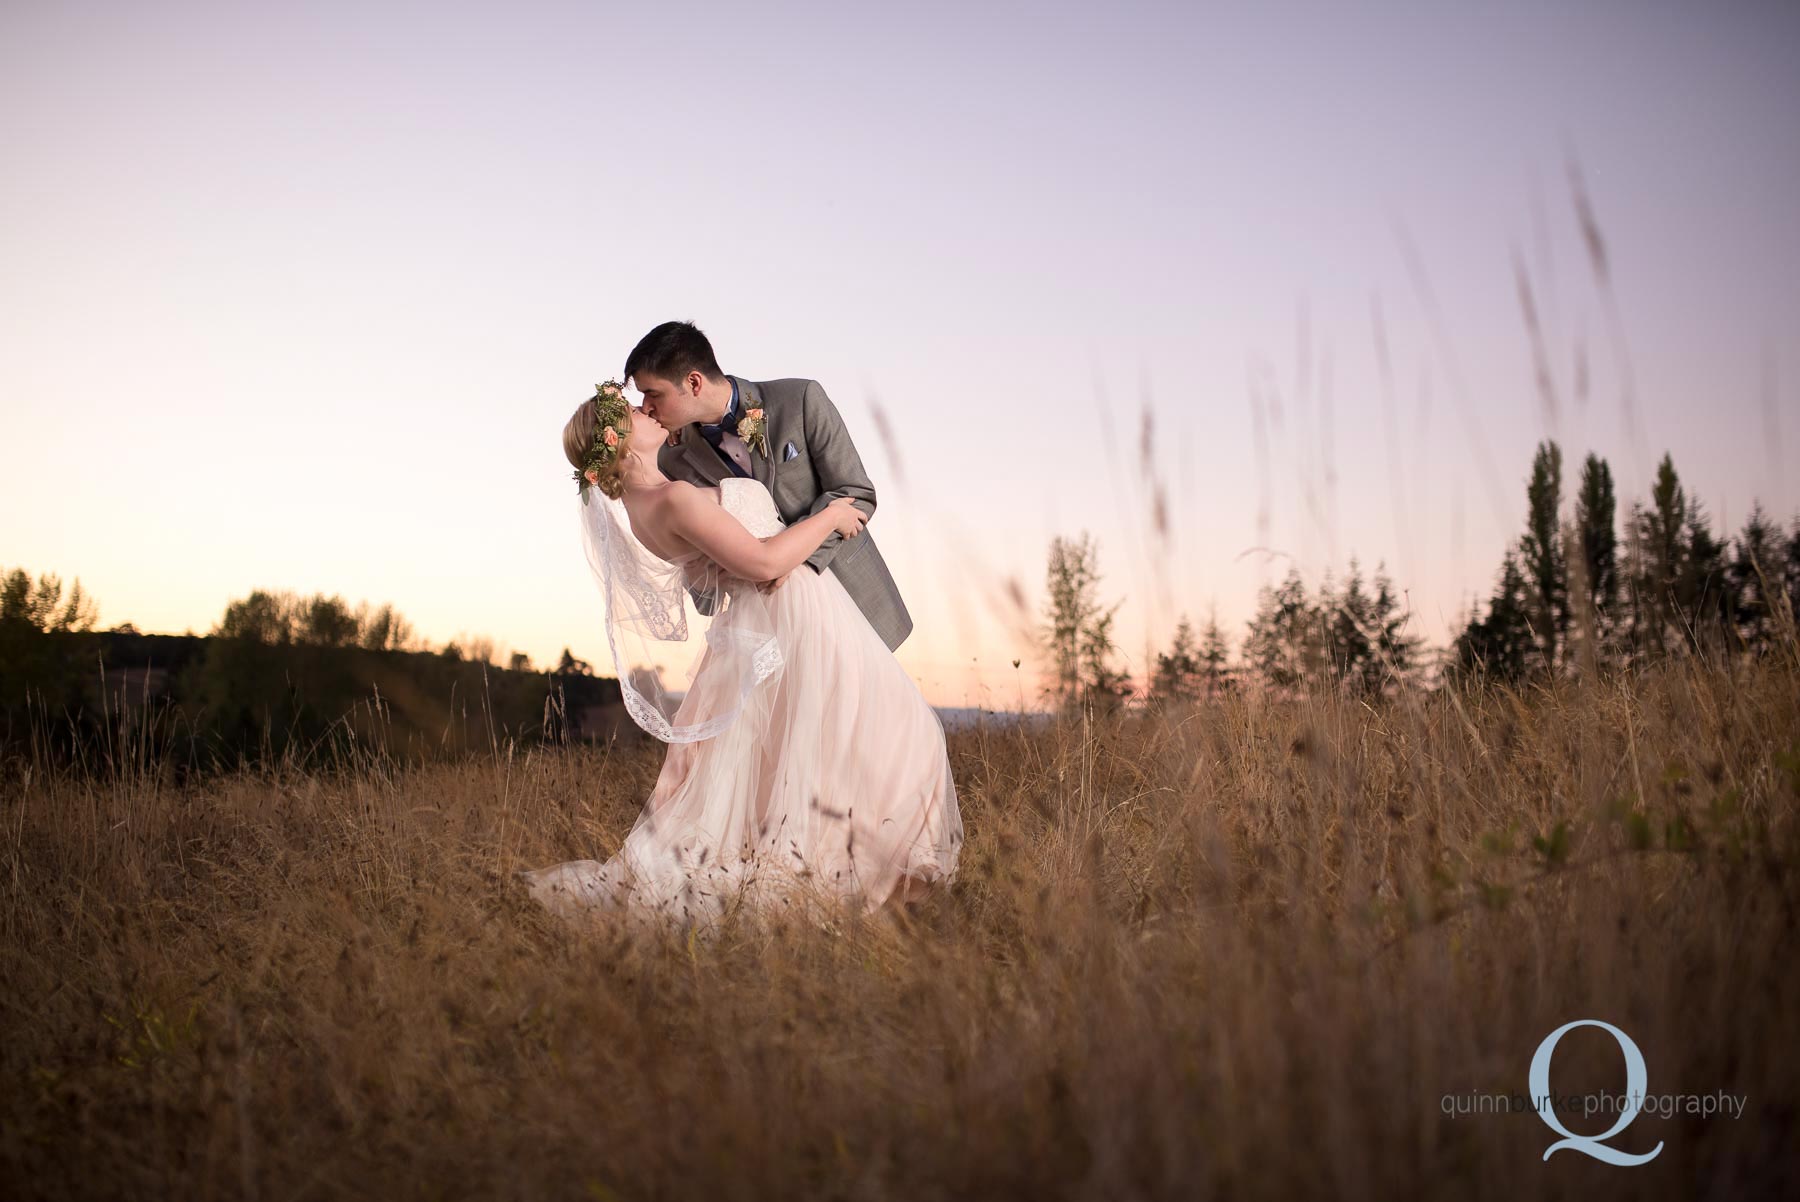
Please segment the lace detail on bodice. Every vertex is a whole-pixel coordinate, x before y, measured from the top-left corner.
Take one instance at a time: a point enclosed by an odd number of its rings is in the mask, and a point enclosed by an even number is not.
[[[751,535],[762,539],[779,533],[785,525],[767,488],[752,478],[726,477],[719,482],[721,507],[737,518]],[[753,657],[754,678],[759,683],[783,664],[783,655],[778,642],[771,638],[758,647]],[[733,584],[733,589],[742,586]]]
[[[736,518],[753,537],[764,538],[775,535],[786,527],[767,488],[752,478],[744,477],[726,477],[719,482],[721,508]],[[678,565],[702,558],[704,554],[697,550],[690,550],[669,561]]]
[[[758,538],[770,537],[786,527],[767,488],[750,477],[726,477],[719,482],[721,508],[736,518],[751,535]],[[677,565],[684,565],[706,558],[700,550],[690,550],[669,561]]]
[[[741,477],[725,477],[720,482],[721,506],[739,520],[749,533],[758,538],[768,537],[778,533],[785,527],[768,489],[753,478]]]

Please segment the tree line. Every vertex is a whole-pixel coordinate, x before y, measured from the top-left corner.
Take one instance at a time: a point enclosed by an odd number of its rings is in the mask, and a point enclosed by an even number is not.
[[[1564,505],[1561,448],[1550,439],[1537,446],[1527,484],[1525,528],[1507,545],[1490,598],[1474,606],[1447,648],[1430,649],[1418,633],[1384,564],[1367,580],[1354,556],[1341,582],[1329,573],[1312,589],[1294,568],[1279,585],[1263,587],[1235,659],[1214,616],[1200,630],[1183,614],[1167,649],[1155,654],[1142,682],[1122,668],[1112,623],[1122,602],[1101,603],[1098,547],[1088,534],[1052,539],[1047,566],[1045,611],[1036,637],[1046,670],[1045,701],[1062,710],[1192,702],[1251,682],[1278,692],[1320,686],[1373,696],[1404,688],[1495,680],[1513,684],[1557,674],[1624,669],[1678,654],[1764,654],[1783,638],[1794,638],[1794,614],[1800,607],[1800,515],[1783,528],[1756,503],[1736,536],[1719,535],[1698,501],[1686,494],[1669,455],[1663,455],[1649,498],[1633,503],[1620,524],[1611,469],[1600,455],[1587,455],[1572,504]]]
[[[617,686],[566,649],[553,672],[537,672],[520,652],[503,669],[486,637],[462,638],[432,649],[392,605],[352,607],[336,596],[259,589],[231,601],[208,635],[145,635],[128,622],[97,630],[98,605],[77,583],[69,591],[57,576],[0,569],[0,758],[43,755],[69,764],[115,758],[126,743],[140,752],[153,748],[180,773],[284,754],[292,746],[317,759],[342,746],[375,738],[423,754],[456,753],[505,735],[527,742],[587,735],[580,715],[617,701]]]
[[[1450,648],[1446,667],[1454,674],[1486,676],[1509,680],[1637,664],[1671,654],[1765,654],[1792,622],[1800,597],[1800,516],[1784,529],[1756,502],[1735,537],[1718,534],[1700,502],[1685,492],[1669,454],[1660,461],[1649,498],[1633,503],[1620,526],[1612,474],[1606,460],[1590,453],[1584,461],[1574,502],[1566,513],[1562,500],[1562,454],[1555,441],[1545,441],[1536,450],[1528,486],[1526,529],[1509,545],[1484,611],[1478,606]]]
[[[291,590],[254,589],[245,597],[232,599],[207,637],[237,639],[270,646],[297,645],[434,653],[453,660],[495,664],[513,671],[534,671],[528,654],[512,651],[503,665],[494,640],[487,635],[462,635],[433,648],[391,604],[372,606],[363,600],[353,608],[340,596],[320,592],[305,596]],[[63,581],[55,574],[43,573],[34,581],[26,570],[16,567],[0,573],[0,630],[70,633],[95,631],[98,618],[98,602],[84,591],[77,577],[65,598]],[[592,667],[565,648],[554,672],[592,675]],[[115,633],[137,633],[136,626],[127,621],[112,628]],[[0,665],[5,663],[6,646],[0,643]]]

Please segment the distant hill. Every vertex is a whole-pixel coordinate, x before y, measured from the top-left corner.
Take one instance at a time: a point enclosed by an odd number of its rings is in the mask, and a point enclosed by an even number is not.
[[[583,673],[518,671],[433,653],[188,635],[145,634],[134,630],[51,632],[16,627],[0,634],[0,756],[20,753],[35,734],[38,744],[74,758],[90,744],[114,748],[132,739],[156,741],[164,752],[197,768],[294,753],[312,758],[357,746],[383,748],[397,758],[416,760],[505,745],[638,736],[622,707],[617,680]]]
[[[1023,726],[1033,727],[1048,724],[1053,720],[1053,716],[1043,712],[995,711],[977,707],[933,707],[946,731],[974,729],[984,726],[999,728]]]
[[[201,770],[294,756],[310,761],[379,748],[401,760],[416,761],[518,744],[645,738],[624,710],[617,680],[580,671],[518,671],[437,653],[209,636],[153,634],[122,628],[110,631],[52,632],[15,628],[0,633],[0,759],[25,753],[30,744],[72,761],[96,751],[116,755],[123,746],[154,747],[157,757]],[[937,707],[936,712],[947,731],[1046,724],[1049,714],[996,711],[975,707]]]

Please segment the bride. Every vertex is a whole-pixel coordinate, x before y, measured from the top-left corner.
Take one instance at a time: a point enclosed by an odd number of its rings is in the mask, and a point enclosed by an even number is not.
[[[845,497],[786,527],[767,488],[753,478],[727,476],[712,488],[670,479],[656,465],[667,431],[610,380],[570,418],[563,442],[581,485],[583,543],[606,598],[608,638],[626,708],[637,723],[670,747],[642,812],[616,855],[607,861],[579,860],[519,873],[541,904],[563,915],[608,909],[700,927],[742,904],[757,908],[846,901],[870,912],[948,884],[954,876],[964,833],[940,723],[921,693],[832,572],[793,571],[834,531],[850,539],[860,534],[865,516]],[[662,658],[688,640],[688,599],[710,619],[698,664],[681,695],[664,689]]]

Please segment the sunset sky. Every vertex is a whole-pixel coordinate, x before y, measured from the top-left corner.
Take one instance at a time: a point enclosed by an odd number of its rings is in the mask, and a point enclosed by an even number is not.
[[[264,587],[394,604],[432,642],[481,633],[546,665],[565,647],[609,671],[599,594],[581,552],[561,424],[654,323],[688,317],[709,333],[728,373],[818,378],[843,411],[880,493],[872,526],[916,620],[900,658],[934,703],[1011,705],[1034,692],[1034,663],[1005,601],[1009,580],[1038,608],[1049,539],[1091,530],[1134,671],[1182,613],[1216,611],[1236,648],[1262,582],[1385,560],[1428,640],[1441,646],[1523,522],[1525,478],[1536,441],[1555,436],[1571,469],[1591,449],[1611,459],[1623,503],[1641,497],[1664,450],[1715,521],[1735,532],[1755,496],[1785,520],[1800,508],[1791,455],[1800,382],[1800,6],[1785,4],[1242,5],[96,4],[10,0],[0,11],[0,446],[0,565],[79,578],[107,625],[205,633],[232,599]],[[1577,175],[1603,241],[1604,279],[1579,217]],[[1539,385],[1520,280],[1539,321],[1547,387]],[[1150,523],[1153,481],[1168,488],[1169,538]]]

